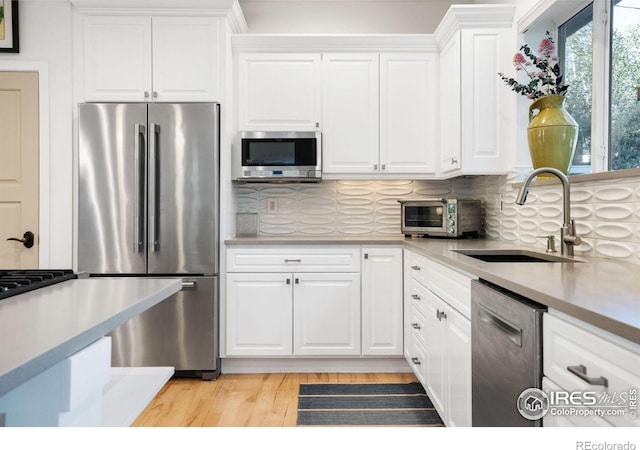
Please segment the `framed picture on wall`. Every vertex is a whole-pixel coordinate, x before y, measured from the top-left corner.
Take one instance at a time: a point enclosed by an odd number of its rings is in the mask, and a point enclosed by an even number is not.
[[[0,52],[18,53],[19,51],[18,13],[18,0],[0,0]]]

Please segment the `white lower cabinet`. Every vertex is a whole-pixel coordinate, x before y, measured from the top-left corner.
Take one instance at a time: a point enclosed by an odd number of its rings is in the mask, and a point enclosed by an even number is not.
[[[403,345],[402,252],[402,248],[386,247],[364,247],[362,253],[362,355],[371,355],[390,356],[403,354]]]
[[[292,338],[291,327],[293,312],[291,274],[279,273],[230,273],[226,275],[227,287],[227,297],[234,300],[227,302],[227,316],[226,331],[227,353],[231,355],[246,355],[283,356],[292,354]]]
[[[294,355],[360,355],[360,274],[355,273],[311,274],[294,274],[293,301],[294,306],[293,325]]]
[[[417,377],[423,384],[431,400],[446,426],[471,426],[471,319],[466,315],[470,309],[470,286],[471,278],[452,269],[405,249],[404,263],[405,267],[405,292],[404,296],[405,314],[405,356]],[[451,303],[444,300],[439,295],[446,297]],[[460,310],[451,305],[456,305]]]
[[[302,247],[274,246],[256,247],[232,247],[227,252],[226,299],[226,355],[252,357],[305,356],[401,356],[403,351],[402,254],[401,247],[310,246]]]

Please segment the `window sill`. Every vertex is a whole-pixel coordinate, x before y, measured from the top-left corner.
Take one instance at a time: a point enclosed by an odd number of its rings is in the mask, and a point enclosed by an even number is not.
[[[634,169],[629,169],[614,171],[587,174],[573,175],[568,176],[569,182],[572,184],[576,183],[606,180],[611,180],[629,178],[640,178],[640,168],[632,168]],[[529,186],[542,186],[560,183],[560,180],[556,177],[541,180],[535,179]],[[520,188],[523,184],[523,182],[518,182],[511,185],[514,188]]]

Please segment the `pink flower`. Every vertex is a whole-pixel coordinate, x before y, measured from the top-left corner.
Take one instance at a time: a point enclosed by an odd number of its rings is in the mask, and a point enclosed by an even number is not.
[[[516,53],[513,58],[513,65],[516,67],[518,67],[522,65],[526,65],[527,61],[525,57],[525,56],[520,53]]]
[[[553,52],[555,49],[555,47],[553,43],[550,38],[544,38],[540,43],[539,50],[538,48],[539,53],[540,53],[546,56],[550,56]]]

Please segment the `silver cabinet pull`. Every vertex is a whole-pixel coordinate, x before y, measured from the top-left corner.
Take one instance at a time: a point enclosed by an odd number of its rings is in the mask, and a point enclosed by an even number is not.
[[[197,281],[182,281],[182,289],[193,289],[196,287],[197,283]]]
[[[158,98],[158,93],[157,91],[153,91],[153,98]]]
[[[413,265],[412,267],[411,265],[411,269],[418,271],[422,270],[421,269],[421,267],[417,265]]]
[[[369,254],[367,253],[364,254],[364,259],[367,260],[365,259],[369,259]]]
[[[421,297],[417,294],[412,294],[411,297],[415,300],[421,300]]]
[[[458,163],[458,162],[457,158],[453,157],[451,159],[451,164],[453,165],[457,165]]]
[[[286,279],[286,284],[289,285],[291,284],[291,279]]]
[[[300,284],[299,278],[295,278],[295,284]]]
[[[378,164],[374,164],[374,170],[376,170],[377,172],[378,168]]]
[[[302,262],[301,259],[285,259],[284,262],[287,263],[300,263]]]
[[[421,363],[419,359],[420,358],[414,357],[411,358],[412,363],[416,365],[420,365]]]
[[[444,311],[440,311],[439,308],[436,313],[436,316],[439,321],[443,320],[441,319],[446,319],[447,317],[446,313]]]
[[[386,164],[382,164],[381,166],[382,170],[386,170]]]
[[[413,329],[420,330],[421,328],[420,324],[418,323],[412,323],[411,325]]]
[[[148,99],[150,95],[148,91],[144,91],[144,95],[143,93],[145,100],[147,97]]]
[[[587,383],[591,385],[601,385],[608,388],[608,379],[604,377],[587,377],[587,368],[583,365],[579,365],[577,366],[567,366],[567,370],[581,379]]]

